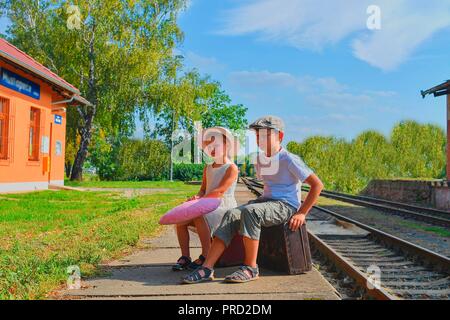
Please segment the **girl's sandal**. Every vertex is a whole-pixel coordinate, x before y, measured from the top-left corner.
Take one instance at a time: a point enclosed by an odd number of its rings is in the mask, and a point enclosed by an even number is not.
[[[183,256],[179,258],[176,264],[172,266],[172,270],[175,271],[181,271],[186,270],[191,263],[191,259],[189,257]]]
[[[208,281],[213,281],[214,279],[214,270],[201,266],[185,277],[183,278],[182,283],[187,284],[195,284]],[[203,275],[199,272],[203,270]]]
[[[245,266],[242,266],[236,271],[232,274],[226,277],[224,281],[228,283],[244,283],[252,281],[259,279],[259,271],[258,267],[254,268],[247,266],[243,265]],[[248,271],[251,275],[250,275],[246,272],[244,271]]]
[[[200,255],[198,259],[192,262],[188,265],[188,269],[192,271],[193,271],[202,266],[206,259],[203,255]]]

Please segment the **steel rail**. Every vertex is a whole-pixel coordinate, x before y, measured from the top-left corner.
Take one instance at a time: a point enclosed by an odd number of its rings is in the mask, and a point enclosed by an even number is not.
[[[322,196],[366,207],[370,207],[381,211],[401,216],[409,217],[414,219],[432,224],[450,228],[450,213],[446,211],[435,209],[422,207],[381,199],[363,196],[357,196],[331,191],[323,190],[320,196]],[[256,187],[260,187],[263,188],[263,184],[253,179],[254,180],[249,179],[249,183]],[[303,187],[302,190],[307,191],[310,189]],[[426,215],[422,212],[428,213]]]
[[[442,272],[449,276],[450,268],[450,260],[449,258],[389,234],[329,210],[318,206],[314,206],[315,209],[330,215],[335,218],[342,221],[353,224],[369,232],[369,237],[377,242],[382,243],[385,247],[393,249],[400,252],[404,256],[419,257],[421,263],[426,265],[437,272]],[[368,277],[356,266],[338,252],[324,240],[308,231],[309,239],[318,250],[331,261],[341,270],[356,282],[360,286],[364,289],[367,295],[376,299],[388,300],[399,299],[395,295],[385,288],[374,286]],[[260,190],[264,186],[260,183],[246,178],[240,178],[248,189],[258,196],[262,194]]]

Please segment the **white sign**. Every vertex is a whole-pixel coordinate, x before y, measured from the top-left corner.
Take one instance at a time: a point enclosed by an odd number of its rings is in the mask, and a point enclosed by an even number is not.
[[[49,137],[47,136],[43,136],[42,138],[41,149],[41,153],[46,154],[50,153],[49,152],[50,145],[49,144]]]
[[[56,142],[55,148],[55,152],[56,156],[61,156],[62,154],[62,142],[58,140]]]

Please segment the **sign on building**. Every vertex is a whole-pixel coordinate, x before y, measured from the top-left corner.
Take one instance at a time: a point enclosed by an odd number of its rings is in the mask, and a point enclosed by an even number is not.
[[[22,77],[15,73],[1,67],[0,72],[0,84],[10,89],[38,100],[40,99],[40,86],[37,84],[23,77]]]

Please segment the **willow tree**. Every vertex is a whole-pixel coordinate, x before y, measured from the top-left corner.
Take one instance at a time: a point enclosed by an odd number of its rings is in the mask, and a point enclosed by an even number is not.
[[[446,139],[445,132],[441,127],[431,124],[421,124],[415,121],[402,121],[393,128],[391,135],[391,141],[392,145],[395,150],[395,157],[392,161],[397,164],[398,175],[403,177],[412,178],[437,178],[441,176],[445,167],[445,153]]]
[[[82,180],[82,170],[92,138],[93,128],[100,127],[105,130],[121,133],[133,131],[136,108],[153,109],[156,105],[153,96],[148,93],[150,87],[166,78],[167,66],[177,59],[173,54],[173,50],[178,42],[182,40],[182,33],[177,24],[178,13],[185,7],[185,0],[76,0],[72,1],[60,0],[11,0],[0,3],[1,8],[11,22],[6,34],[9,40],[68,81],[78,87],[83,95],[92,103],[93,107],[79,107],[68,110],[68,139],[77,146],[77,150],[71,172],[71,180]]]

